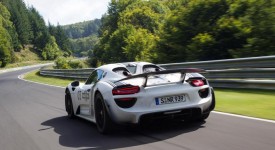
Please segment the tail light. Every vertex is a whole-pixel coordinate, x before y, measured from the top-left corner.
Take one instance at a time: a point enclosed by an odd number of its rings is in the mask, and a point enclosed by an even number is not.
[[[190,82],[189,82],[192,86],[197,87],[199,87],[205,85],[204,81],[202,80],[190,80]]]
[[[123,86],[121,87],[116,87],[112,90],[112,94],[115,95],[126,95],[138,93],[140,90],[139,86]]]

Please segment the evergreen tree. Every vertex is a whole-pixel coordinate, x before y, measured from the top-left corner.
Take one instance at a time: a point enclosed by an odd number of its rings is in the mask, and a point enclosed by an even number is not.
[[[8,32],[0,25],[0,67],[5,67],[11,60],[11,44]]]
[[[29,12],[25,4],[22,0],[3,0],[4,3],[7,7],[11,14],[11,19],[15,26],[17,34],[18,34],[18,38],[22,46],[26,45],[31,43],[33,37],[33,33],[31,27],[31,25],[28,13],[30,13]]]
[[[9,20],[10,16],[10,14],[6,7],[0,3],[0,67],[5,67],[10,61],[11,63],[13,50],[12,47],[12,39],[9,33],[9,29],[12,29],[12,24]]]
[[[57,58],[58,56],[62,56],[62,52],[61,51],[56,43],[56,41],[54,37],[55,36],[51,36],[49,41],[44,48],[42,52],[42,56],[44,60],[53,60]]]
[[[65,33],[61,26],[60,25],[54,26],[49,23],[49,31],[51,35],[55,37],[56,41],[56,42],[61,50],[64,51],[64,56],[66,57],[71,55],[72,53],[70,49],[71,45],[68,37]]]
[[[37,10],[33,7],[30,7],[29,9],[30,13],[29,16],[31,21],[31,25],[33,32],[34,37],[32,43],[39,53],[40,52],[42,51],[42,50],[50,40],[50,35],[46,25],[45,24],[44,20]]]
[[[71,52],[69,48],[70,47],[70,43],[69,39],[60,25],[59,24],[56,28],[58,29],[56,29],[56,33],[55,38],[56,36],[57,43],[62,51],[64,51],[65,58],[66,57],[67,57],[71,55]]]

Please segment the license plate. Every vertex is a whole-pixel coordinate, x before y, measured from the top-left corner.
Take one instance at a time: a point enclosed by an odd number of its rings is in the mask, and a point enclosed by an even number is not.
[[[169,104],[174,103],[185,102],[186,100],[185,95],[179,95],[175,96],[171,96],[163,97],[155,98],[156,105]]]

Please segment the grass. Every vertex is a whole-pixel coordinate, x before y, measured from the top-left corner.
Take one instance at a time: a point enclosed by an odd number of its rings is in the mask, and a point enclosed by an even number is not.
[[[233,89],[215,89],[216,99],[216,106],[215,110],[223,112],[225,112],[243,115],[255,117],[262,118],[275,120],[275,92],[270,90],[255,90]]]
[[[38,70],[37,70],[26,74],[24,77],[25,81],[26,80],[42,83],[52,85],[65,87],[70,83],[74,81],[73,79],[63,79],[55,77],[46,76],[42,76],[40,75]]]
[[[215,110],[218,111],[232,113],[237,114],[254,117],[268,119],[275,120],[275,92],[270,90],[265,90],[231,89],[215,89],[216,99],[216,106]],[[63,79],[54,77],[50,77],[40,76],[38,71],[34,71],[25,75],[24,79],[58,86],[66,87],[69,83],[73,81],[72,79]]]
[[[28,61],[15,63],[9,64],[4,68],[1,68],[0,70],[12,68],[20,67],[32,65],[40,64],[52,62],[53,61],[45,61],[39,60],[41,61],[35,60],[31,60],[33,61]]]
[[[27,45],[26,47],[19,52],[14,52],[15,62],[15,63],[8,64],[6,67],[2,68],[0,68],[0,70],[4,69],[20,67],[25,66],[38,64],[51,62],[53,61],[45,61],[40,57],[38,56],[40,55],[35,52],[34,53],[33,47],[31,45]]]

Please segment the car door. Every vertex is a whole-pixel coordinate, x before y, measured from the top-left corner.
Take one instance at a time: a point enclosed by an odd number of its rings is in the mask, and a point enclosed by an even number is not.
[[[102,70],[98,69],[92,72],[92,73],[83,86],[81,90],[81,103],[82,109],[80,111],[81,114],[85,115],[89,115],[93,116],[94,115],[93,112],[93,94],[94,88],[97,82],[101,79],[103,72]]]

